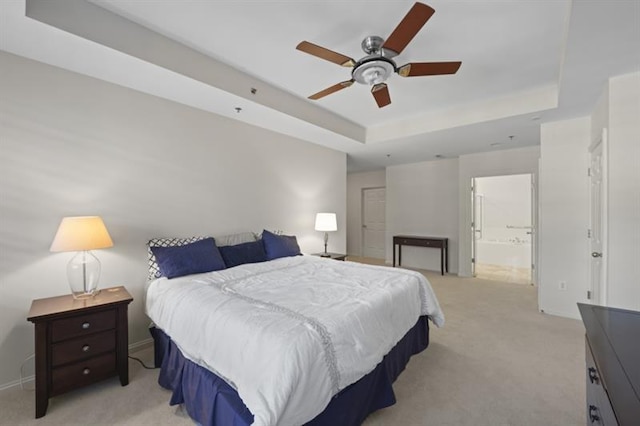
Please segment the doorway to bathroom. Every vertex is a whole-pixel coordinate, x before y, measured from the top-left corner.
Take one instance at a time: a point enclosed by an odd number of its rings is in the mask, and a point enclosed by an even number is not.
[[[478,278],[522,284],[534,284],[532,271],[534,247],[534,197],[532,174],[520,174],[515,175],[485,177],[472,179],[472,197],[473,263],[474,275]]]

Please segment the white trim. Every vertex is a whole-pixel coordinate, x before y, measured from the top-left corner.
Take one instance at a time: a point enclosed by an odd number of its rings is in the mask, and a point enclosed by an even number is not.
[[[153,346],[153,338],[149,338],[130,344],[128,347],[128,352],[133,353],[139,350],[147,348]],[[4,384],[0,384],[0,391],[4,391],[16,386],[20,386],[21,382],[19,378],[15,380],[11,381]],[[22,385],[26,384],[35,380],[35,374],[22,378]]]
[[[579,313],[578,314],[571,312],[552,311],[548,310],[543,310],[545,311],[540,311],[541,314],[546,314],[551,315],[568,318],[572,319],[581,320]]]
[[[146,339],[145,339],[129,345],[128,348],[129,353],[132,353],[145,348],[153,346],[153,338],[148,338]]]
[[[0,391],[3,391],[11,388],[15,386],[20,386],[20,379],[19,379],[0,385]],[[30,376],[23,378],[22,383],[25,384],[27,383],[35,380],[35,375],[30,375]]]

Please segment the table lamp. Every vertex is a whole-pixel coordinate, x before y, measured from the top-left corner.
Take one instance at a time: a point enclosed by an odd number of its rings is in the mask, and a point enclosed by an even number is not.
[[[62,219],[50,249],[51,252],[78,251],[67,264],[67,274],[73,297],[77,299],[83,299],[90,298],[96,295],[101,266],[99,260],[90,250],[113,247],[112,240],[101,218],[97,216],[83,216],[81,217],[66,217]]]
[[[320,257],[331,257],[327,252],[328,232],[337,231],[337,222],[335,213],[317,213],[316,217],[315,226],[315,230],[324,232],[324,252]]]

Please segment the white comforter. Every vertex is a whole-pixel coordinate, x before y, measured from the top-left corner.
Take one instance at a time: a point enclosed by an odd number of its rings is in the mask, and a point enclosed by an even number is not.
[[[244,265],[220,271],[171,279],[161,278],[149,284],[146,300],[146,312],[156,325],[170,336],[187,358],[219,375],[235,388],[245,404],[254,416],[254,425],[300,425],[312,419],[326,407],[333,395],[370,372],[415,323],[420,315],[428,315],[433,323],[440,327],[445,321],[431,286],[423,275],[412,271],[337,261],[310,256],[297,256],[261,263]]]

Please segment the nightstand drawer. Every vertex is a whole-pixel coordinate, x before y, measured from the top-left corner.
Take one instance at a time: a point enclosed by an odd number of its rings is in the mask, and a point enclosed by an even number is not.
[[[116,334],[114,329],[107,331],[58,343],[52,345],[52,365],[55,367],[67,363],[94,356],[101,353],[115,350],[116,342]]]
[[[55,342],[75,337],[91,334],[97,332],[115,328],[116,323],[115,310],[109,310],[90,314],[79,315],[71,318],[57,320],[53,321],[51,330],[52,334],[52,341]]]
[[[52,372],[52,395],[56,395],[107,378],[116,374],[116,357],[114,352],[103,355],[78,362],[74,364],[62,367],[54,368]]]

